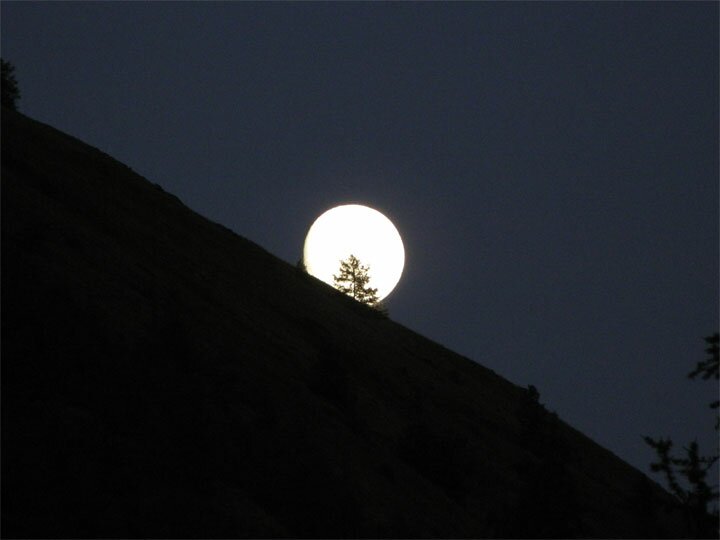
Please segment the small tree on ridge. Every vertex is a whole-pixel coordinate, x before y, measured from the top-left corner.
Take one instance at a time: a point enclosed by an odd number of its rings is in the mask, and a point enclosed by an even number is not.
[[[362,265],[355,256],[351,254],[348,259],[340,261],[340,270],[338,275],[333,275],[334,283],[335,288],[360,302],[373,307],[377,305],[379,301],[376,288],[372,288],[368,286],[370,276],[368,275],[369,267]]]

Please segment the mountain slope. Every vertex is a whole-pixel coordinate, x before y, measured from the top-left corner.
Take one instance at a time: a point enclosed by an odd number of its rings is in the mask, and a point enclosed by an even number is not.
[[[2,110],[2,534],[13,537],[496,537],[679,537],[685,533],[678,513],[664,510],[668,495],[643,475],[544,410],[530,392],[358,304],[236,234],[193,213],[178,200],[108,156],[56,130],[11,111]]]

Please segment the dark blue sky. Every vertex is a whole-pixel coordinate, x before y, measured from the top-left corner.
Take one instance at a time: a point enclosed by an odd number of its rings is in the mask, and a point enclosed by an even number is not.
[[[404,236],[407,260],[403,280],[387,302],[393,319],[490,368],[519,385],[535,384],[549,409],[645,472],[654,456],[640,436],[672,435],[681,444],[697,436],[706,452],[714,446],[713,416],[707,405],[718,392],[715,383],[688,381],[684,376],[705,356],[703,338],[718,329],[718,2],[549,3],[2,3],[2,56],[14,64],[22,92],[21,111],[96,146],[181,198],[189,207],[247,237],[293,265],[299,259],[306,230],[321,212],[340,203],[360,202],[384,212]]]

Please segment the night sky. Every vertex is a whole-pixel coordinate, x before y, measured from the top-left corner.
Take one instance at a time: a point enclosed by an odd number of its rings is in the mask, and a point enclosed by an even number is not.
[[[718,329],[718,2],[548,3],[2,3],[2,56],[14,64],[22,95],[19,110],[103,150],[178,197],[190,208],[250,239],[292,265],[299,259],[306,231],[320,213],[340,203],[362,203],[382,211],[397,225],[406,246],[404,278],[386,302],[392,319],[476,361],[521,386],[536,385],[542,403],[578,429],[645,472],[655,455],[640,436],[672,436],[679,445],[697,438],[706,454],[715,448],[714,416],[707,405],[718,392],[715,382],[687,380],[686,375],[705,356],[703,339]]]

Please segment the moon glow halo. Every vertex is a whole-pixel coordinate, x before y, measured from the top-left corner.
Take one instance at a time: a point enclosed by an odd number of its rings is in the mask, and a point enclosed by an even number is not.
[[[377,289],[377,296],[381,300],[390,294],[399,281],[404,267],[405,253],[401,237],[397,230],[390,220],[377,210],[361,205],[352,204],[334,207],[317,218],[309,230],[304,243],[303,260],[308,273],[328,284],[333,286],[333,275],[339,273],[341,260],[347,259],[352,253],[363,265],[368,266],[369,286]]]

